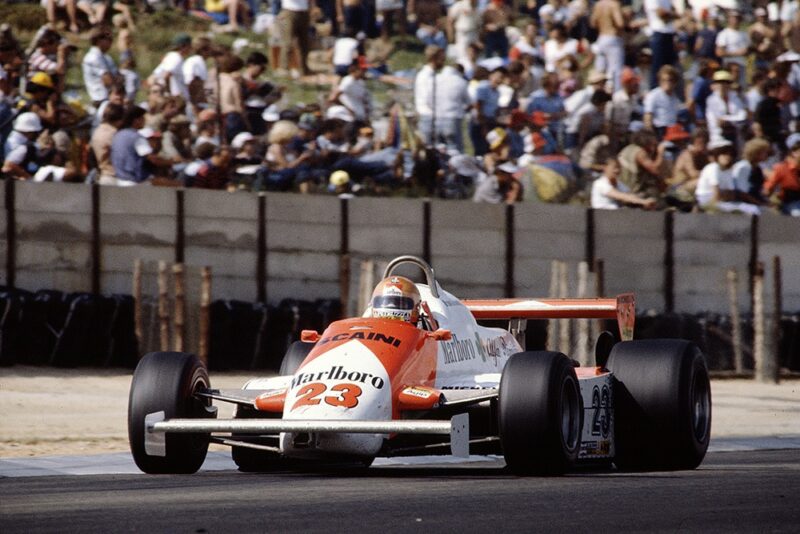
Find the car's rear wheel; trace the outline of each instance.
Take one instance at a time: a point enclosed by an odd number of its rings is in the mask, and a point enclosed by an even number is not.
[[[693,469],[702,462],[709,444],[711,427],[711,394],[710,383],[704,356],[696,344],[683,340],[662,339],[621,342],[614,346],[608,359],[608,367],[614,375],[615,463],[622,470]]]
[[[499,434],[506,463],[513,472],[520,475],[540,474],[545,475],[561,474],[576,462],[580,446],[583,417],[582,401],[578,381],[572,361],[561,353],[544,351],[518,353],[510,358],[503,370],[499,391],[499,409],[498,420]]]
[[[197,391],[210,388],[210,383],[205,365],[193,354],[171,352],[158,352],[148,354],[139,362],[133,376],[129,397],[128,420],[129,441],[135,463],[145,473],[192,473],[198,471],[205,459],[209,443],[209,434],[165,434],[166,456],[150,456],[145,449],[145,417],[149,414],[163,411],[166,419],[181,418],[216,418],[216,411],[211,407],[210,400],[196,396]]]

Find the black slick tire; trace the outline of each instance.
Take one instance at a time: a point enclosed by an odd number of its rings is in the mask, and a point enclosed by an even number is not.
[[[506,463],[512,472],[519,475],[558,475],[566,471],[576,462],[580,448],[581,432],[583,424],[583,409],[579,385],[572,361],[560,352],[520,352],[512,356],[503,369],[499,391],[498,422],[499,434]]]
[[[697,345],[688,341],[673,339],[623,341],[615,345],[609,356],[608,367],[614,376],[615,458],[614,463],[623,470],[694,469],[702,462],[709,444],[711,429],[711,390],[705,359]]]
[[[200,399],[193,394],[199,390],[210,388],[210,383],[205,365],[195,355],[175,352],[158,352],[148,354],[140,361],[134,373],[130,389],[128,413],[128,431],[131,450],[135,463],[143,472],[152,474],[175,473],[195,473],[205,461],[209,443],[209,434],[165,434],[166,456],[150,456],[145,450],[145,418],[148,414],[163,411],[166,419],[183,418],[214,418],[216,414],[208,399]]]

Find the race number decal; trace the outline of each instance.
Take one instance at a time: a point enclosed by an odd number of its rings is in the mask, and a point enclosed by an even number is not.
[[[330,391],[336,394],[325,396],[323,399],[318,398],[327,392],[328,388],[325,384],[317,382],[305,385],[297,393],[297,399],[290,411],[293,411],[298,408],[303,406],[318,405],[323,400],[327,405],[343,407],[349,409],[358,405],[359,399],[362,393],[362,389],[357,384],[345,383],[337,384],[331,387]]]
[[[611,415],[610,410],[610,392],[608,386],[604,384],[602,387],[594,386],[592,394],[592,407],[594,412],[592,422],[591,432],[593,436],[598,436],[607,437],[610,430]]]

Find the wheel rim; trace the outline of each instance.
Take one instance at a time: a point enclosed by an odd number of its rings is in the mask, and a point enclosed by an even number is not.
[[[692,392],[692,426],[695,438],[699,442],[703,442],[707,439],[710,413],[710,386],[708,380],[698,376],[693,383]]]
[[[579,398],[576,386],[571,377],[562,383],[561,400],[561,427],[562,437],[564,444],[569,451],[574,450],[578,445],[581,424],[580,417],[580,405]]]

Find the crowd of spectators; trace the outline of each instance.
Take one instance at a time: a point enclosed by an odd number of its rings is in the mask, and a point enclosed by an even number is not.
[[[343,194],[383,194],[412,193],[499,203],[520,201],[583,202],[598,209],[637,208],[744,212],[755,215],[770,207],[800,217],[800,0],[737,2],[730,0],[633,0],[425,0],[215,0],[174,2],[188,14],[213,19],[215,30],[268,32],[278,48],[240,54],[235,47],[223,46],[211,35],[176,34],[152,73],[137,69],[135,35],[139,13],[168,2],[43,0],[49,22],[29,43],[21,43],[11,27],[0,31],[0,158],[5,179],[75,181],[120,186],[154,185]],[[322,44],[331,90],[312,103],[292,102],[281,80],[302,85],[313,72],[309,59],[314,43]],[[423,52],[415,72],[389,72],[386,57],[398,46]],[[68,71],[81,67],[84,104],[64,98]],[[377,103],[373,93],[391,86],[394,93],[408,93],[408,107],[398,99]],[[90,48],[77,58],[75,39],[87,39]],[[92,30],[79,35],[84,18]],[[321,25],[329,35],[320,40]]]

